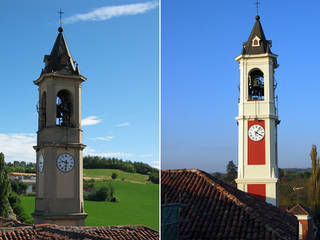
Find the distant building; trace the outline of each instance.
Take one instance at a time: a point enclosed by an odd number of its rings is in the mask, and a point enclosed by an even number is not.
[[[317,229],[315,224],[314,223],[311,211],[299,203],[287,211],[290,212],[288,213],[294,214],[297,218],[299,222],[299,239],[307,240],[311,239],[315,239]]]
[[[167,217],[168,221],[172,221],[172,228],[164,221],[161,228],[161,235],[163,240],[168,240],[163,236],[171,236],[167,239],[185,239],[191,240],[206,239],[298,239],[298,221],[296,217],[276,207],[245,192],[241,191],[202,171],[194,169],[184,170],[161,170],[161,197],[162,211],[169,209],[163,206],[174,206],[171,210],[164,214],[173,214]],[[174,233],[177,231],[176,238],[173,238],[167,231]]]
[[[25,194],[26,192],[28,194],[36,191],[36,174],[32,173],[24,173],[10,172],[12,173],[8,173],[8,176],[11,181],[23,182],[24,183],[28,185],[28,189],[27,187]]]

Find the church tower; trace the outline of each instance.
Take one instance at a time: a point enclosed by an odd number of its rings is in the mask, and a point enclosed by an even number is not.
[[[276,101],[275,93],[276,83],[274,76],[274,70],[279,66],[277,63],[277,56],[271,52],[272,41],[266,39],[260,21],[260,17],[256,15],[256,21],[248,40],[243,45],[241,54],[235,60],[239,62],[240,76],[240,86],[239,115],[235,118],[238,122],[238,177],[236,180],[238,189],[247,192],[276,206],[278,205],[278,190],[277,192],[278,176],[277,147],[277,126],[279,122],[275,103]]]
[[[59,32],[50,55],[44,55],[45,68],[42,71],[40,77],[33,82],[38,86],[39,96],[39,100],[38,109],[39,117],[37,137],[37,144],[34,148],[36,151],[37,177],[36,182],[36,191],[35,212],[32,214],[34,218],[34,223],[52,223],[60,225],[84,225],[84,221],[87,215],[84,211],[83,192],[83,161],[82,152],[85,147],[82,143],[81,114],[81,84],[87,79],[80,74],[78,68],[75,64],[75,60],[71,56],[63,34],[63,28],[59,27]]]

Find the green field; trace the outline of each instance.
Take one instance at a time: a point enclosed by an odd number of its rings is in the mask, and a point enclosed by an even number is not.
[[[86,225],[90,226],[109,225],[143,225],[148,226],[155,230],[159,231],[159,184],[138,184],[127,182],[115,181],[111,181],[111,183],[114,187],[115,191],[115,195],[119,202],[114,203],[106,202],[85,201],[85,212],[89,214],[86,220]],[[23,206],[28,214],[31,214],[34,210],[34,197],[23,196],[21,199]],[[97,182],[96,185],[104,184],[102,182]]]
[[[107,180],[111,180],[111,177],[112,173],[115,173],[119,176],[113,181],[123,181],[137,183],[150,183],[150,181],[148,181],[149,176],[148,175],[144,175],[137,173],[129,173],[116,169],[83,169],[83,171],[84,177],[97,178],[99,178]]]

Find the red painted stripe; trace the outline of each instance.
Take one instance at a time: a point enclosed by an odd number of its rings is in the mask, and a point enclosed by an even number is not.
[[[266,185],[264,184],[248,184],[247,187],[247,192],[252,195],[260,199],[265,201],[266,199]]]
[[[256,141],[252,141],[248,135],[248,165],[264,165],[265,163],[265,135],[263,139],[257,142]],[[261,121],[248,121],[248,131],[251,126],[256,124],[261,125],[265,130],[265,124],[264,120],[259,120]]]

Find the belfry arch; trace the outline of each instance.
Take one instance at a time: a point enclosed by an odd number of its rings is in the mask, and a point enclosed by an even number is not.
[[[251,100],[264,100],[264,76],[263,72],[259,69],[256,68],[256,69],[251,70],[248,76],[248,99]]]
[[[63,89],[65,90],[61,90],[57,93],[56,100],[56,125],[59,126],[65,126],[69,127],[73,125],[72,122],[72,114],[73,106],[72,102],[71,93],[67,90]]]
[[[39,129],[45,128],[46,126],[47,113],[46,112],[47,106],[46,108],[47,102],[47,96],[45,91],[44,91],[41,96],[40,104],[39,109]]]

